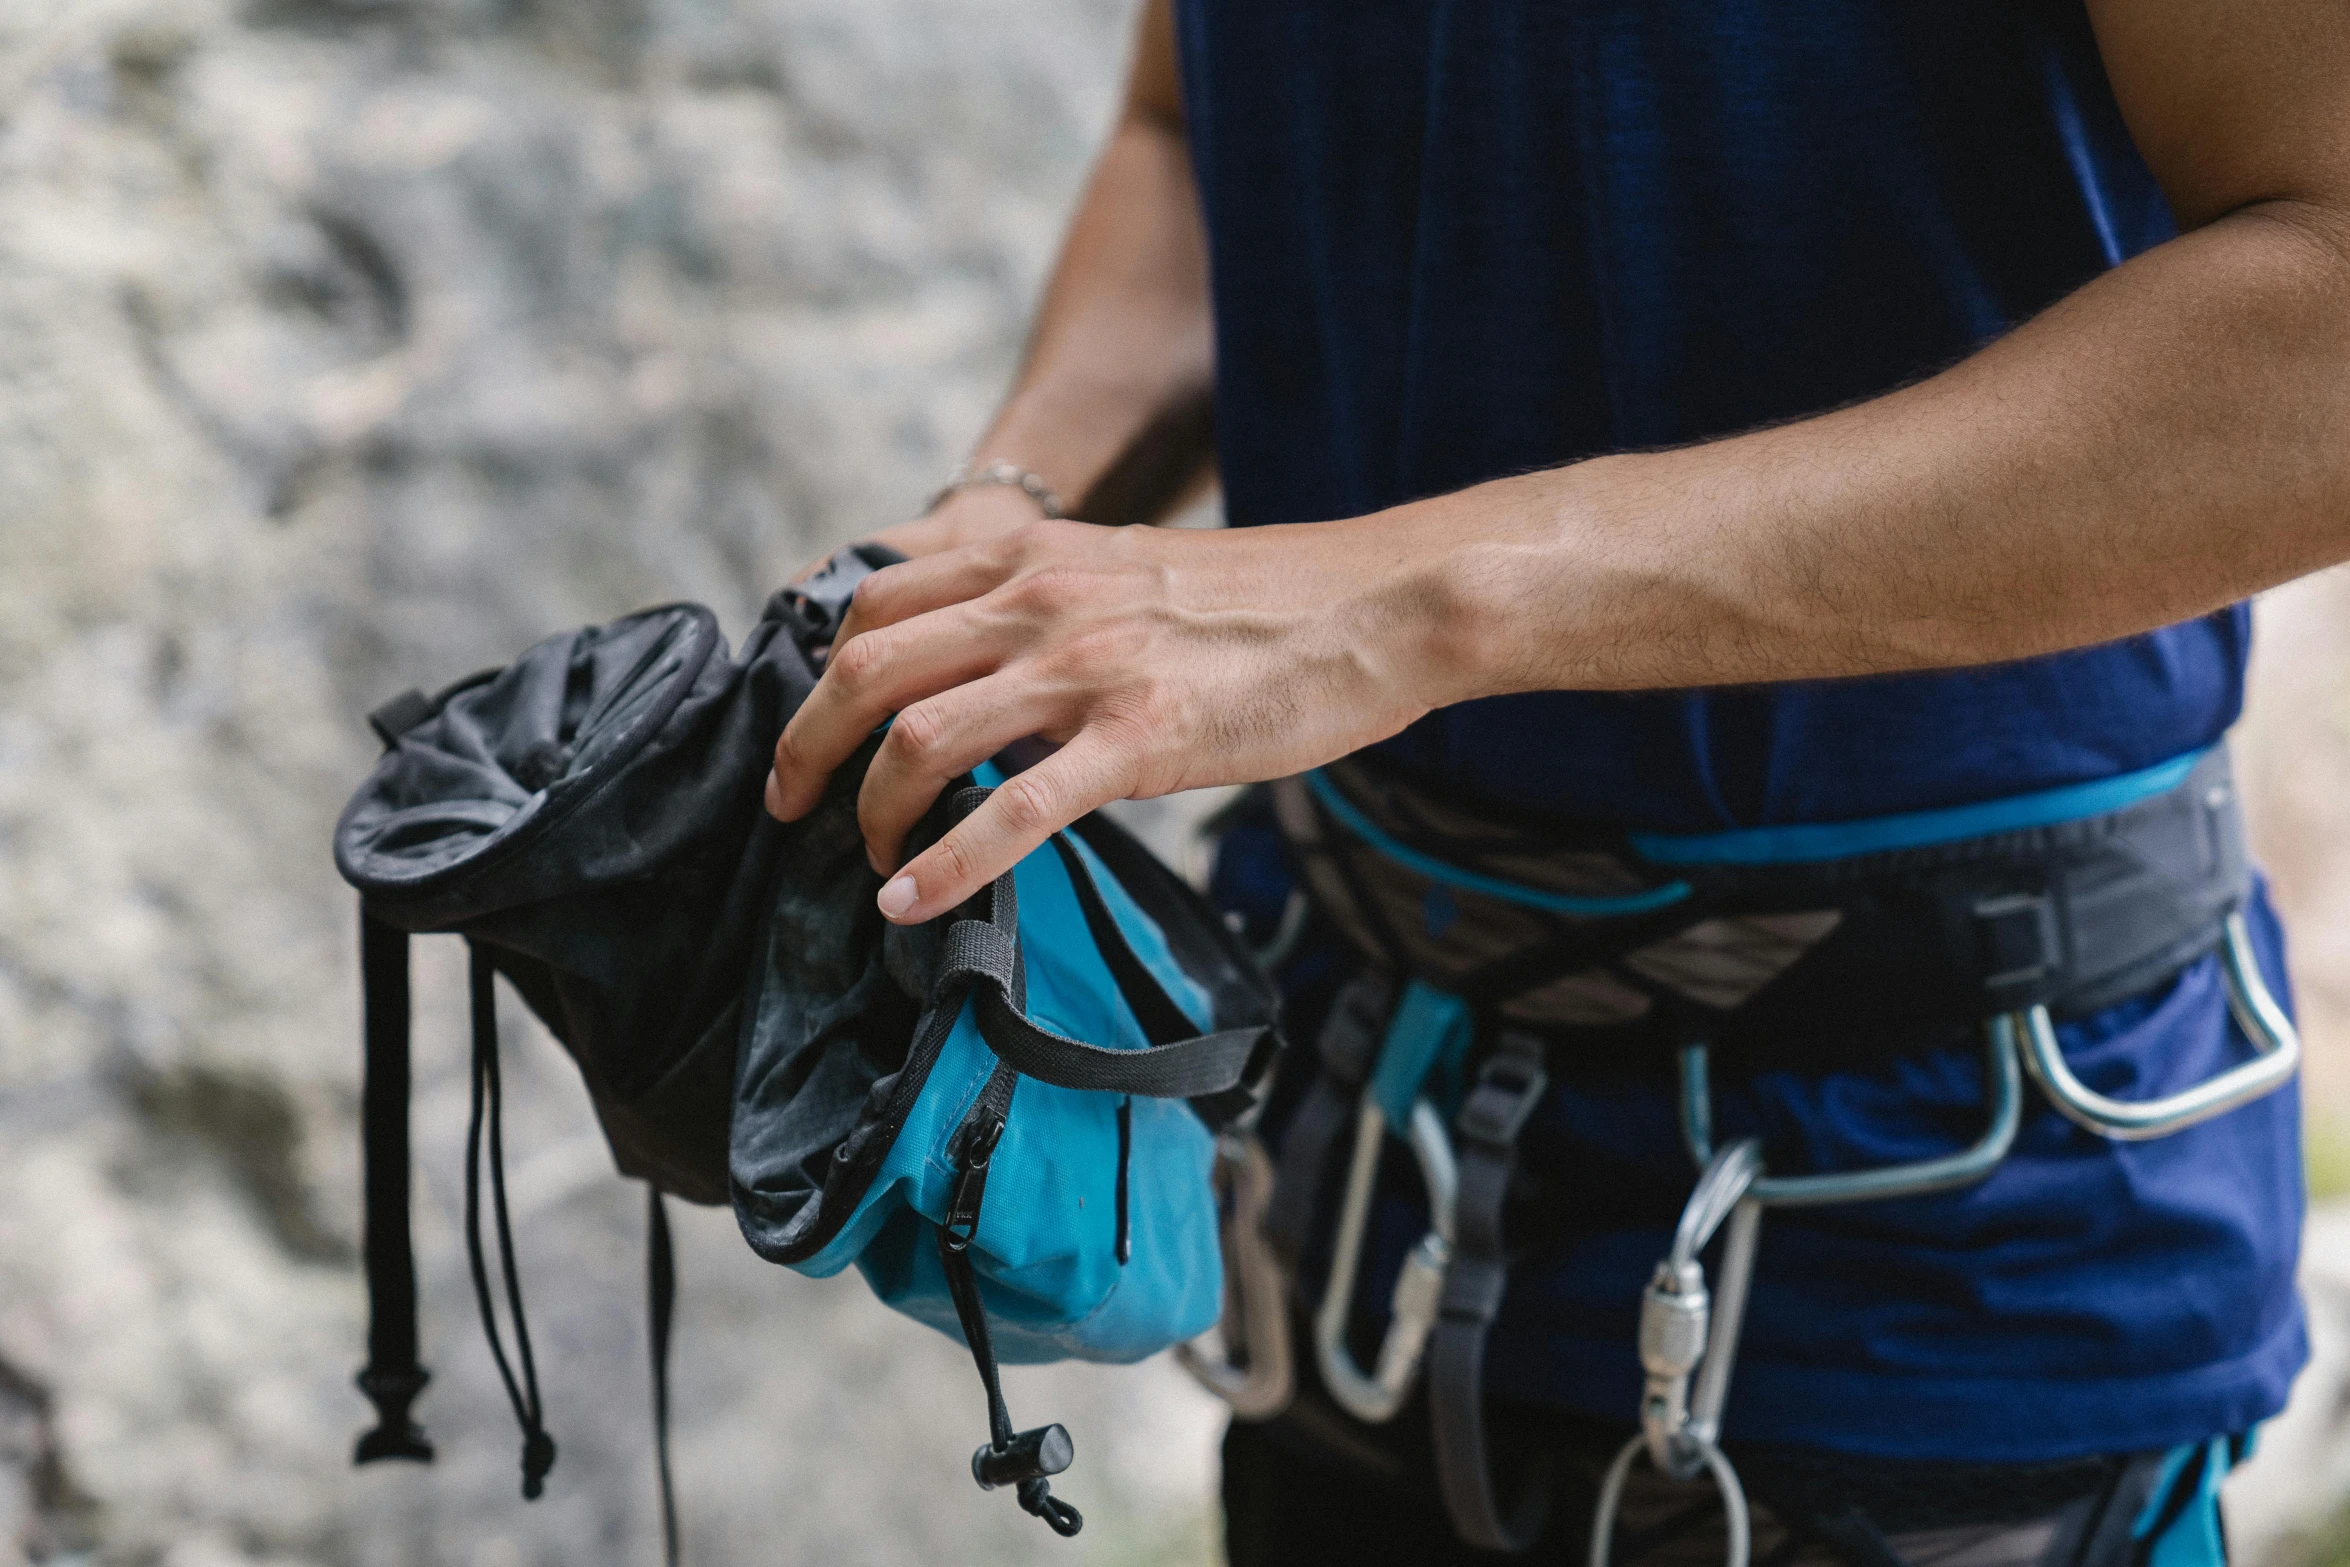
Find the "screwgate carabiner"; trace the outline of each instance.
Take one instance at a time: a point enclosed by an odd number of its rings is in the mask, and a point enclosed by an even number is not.
[[[1426,1190],[1432,1226],[1408,1255],[1391,1297],[1392,1315],[1372,1372],[1364,1373],[1345,1342],[1387,1118],[1376,1098],[1367,1095],[1358,1113],[1356,1136],[1328,1276],[1313,1327],[1318,1366],[1330,1396],[1350,1415],[1369,1424],[1390,1420],[1406,1401],[1437,1318],[1446,1267],[1450,1264],[1458,1173],[1442,1115],[1424,1097],[1413,1101],[1407,1132]]]

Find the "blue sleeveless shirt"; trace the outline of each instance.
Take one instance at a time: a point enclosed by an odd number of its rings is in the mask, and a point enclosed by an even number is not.
[[[1336,518],[1592,455],[1700,440],[1830,408],[1931,373],[2176,230],[2119,117],[2080,0],[1178,0],[1181,75],[1214,282],[1219,453],[1227,514],[1236,526]],[[1729,1434],[1924,1457],[2020,1459],[2182,1442],[2245,1426],[2276,1408],[2305,1351],[2291,1279],[2300,1211],[2296,1103],[2289,1091],[2158,1144],[2104,1145],[2043,1113],[2003,1170],[1972,1193],[1770,1219]],[[1455,796],[1670,832],[1842,820],[1971,802],[2126,773],[2213,743],[2236,717],[2249,630],[2243,607],[2122,641],[1998,667],[1802,685],[1632,694],[1553,692],[1488,699],[1431,714],[1382,749]],[[1594,1215],[1640,1212],[1655,1222],[1592,1229],[1517,1287],[1500,1329],[1509,1384],[1565,1406],[1627,1417],[1637,1408],[1633,1307],[1686,1179],[1662,1087],[1561,1090],[1547,1113],[1555,1157],[1591,1179]],[[1841,1160],[1912,1157],[1948,1146],[1951,1108],[1978,1100],[1972,1054],[1856,1077],[1760,1081],[1741,1113]],[[2119,1093],[2182,1086],[2234,1050],[2214,975],[2201,967],[2164,993],[2073,1027],[2067,1043]],[[2255,921],[2275,967],[2276,933],[2263,908]]]

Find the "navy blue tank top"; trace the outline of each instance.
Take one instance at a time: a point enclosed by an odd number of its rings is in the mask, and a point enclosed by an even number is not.
[[[2164,198],[2126,136],[2078,0],[1185,0],[1180,62],[1215,281],[1218,441],[1227,514],[1236,525],[1342,517],[1589,455],[1700,440],[1831,408],[1933,372],[2174,230]],[[1559,692],[1491,699],[1434,713],[1385,747],[1397,759],[1474,796],[1668,831],[1835,819],[1948,805],[2123,773],[2208,744],[2236,717],[2248,624],[2241,609],[2103,646],[1996,668],[1788,686],[1635,695]]]
[[[1220,474],[1235,525],[1331,519],[1595,454],[1699,440],[1830,408],[1930,373],[2175,230],[2164,200],[2122,126],[2079,0],[1177,0],[1184,96],[1213,269]],[[2301,1203],[2296,1098],[2288,1090],[2157,1143],[2102,1143],[2039,1107],[2006,1163],[1979,1187],[1935,1197],[1771,1216],[1767,1221],[1727,1435],[1922,1458],[2028,1460],[2163,1446],[2245,1428],[2276,1409],[2306,1350],[2292,1279]],[[2249,620],[2241,608],[2116,643],[1994,668],[1802,685],[1633,695],[1554,692],[1483,701],[1432,714],[1384,749],[1453,795],[1674,832],[1851,819],[1983,800],[2127,773],[2212,743],[2237,715]],[[1514,1270],[1492,1357],[1496,1392],[1629,1420],[1639,1402],[1636,1303],[1690,1183],[1665,1080],[1562,1082],[1526,1134],[1528,1155],[1592,1201],[1582,1222]],[[1968,1050],[1830,1078],[1772,1074],[1724,1095],[1717,1114],[1813,1168],[1856,1167],[1948,1151],[1980,1114],[1979,1060]],[[2062,1030],[2077,1072],[2127,1098],[2175,1091],[2242,1053],[2210,961],[2160,992]],[[1218,864],[1223,895],[1269,925],[1286,874],[1271,843],[1234,839]],[[1424,1217],[1384,1212],[1364,1300],[1381,1300]],[[2279,933],[2262,903],[2251,920],[2273,982],[2282,985]]]

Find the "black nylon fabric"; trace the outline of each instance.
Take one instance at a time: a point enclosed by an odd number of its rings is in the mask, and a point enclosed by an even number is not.
[[[491,961],[576,1059],[621,1169],[690,1201],[725,1203],[727,1135],[743,986],[776,872],[825,832],[782,827],[766,816],[759,799],[777,735],[818,678],[817,651],[827,644],[855,579],[896,557],[870,547],[841,556],[816,580],[774,598],[733,657],[708,609],[669,605],[541,641],[505,668],[460,682],[427,702],[405,697],[378,712],[391,746],[343,814],[334,837],[337,867],[362,894],[369,918],[405,931],[460,931]],[[814,880],[849,926],[871,887],[825,876]]]

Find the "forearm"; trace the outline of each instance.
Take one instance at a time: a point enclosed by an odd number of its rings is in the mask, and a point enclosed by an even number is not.
[[[1433,556],[1396,542],[1396,601],[1426,626],[1437,699],[1531,689],[1661,687],[1841,676],[2005,660],[2130,634],[2207,611],[2350,554],[2350,219],[2318,207],[2277,203],[2243,210],[2129,262],[1964,362],[1922,383],[1831,414],[1682,450],[1614,457],[1492,483],[1381,515],[1383,526],[1450,543]]]
[[[1188,154],[1178,126],[1131,111],[1112,135],[1078,210],[1035,321],[1027,354],[1009,398],[976,450],[984,457],[1005,457],[1046,477],[1079,517],[1100,522],[1149,522],[1205,466],[1213,352],[1204,250]]]

